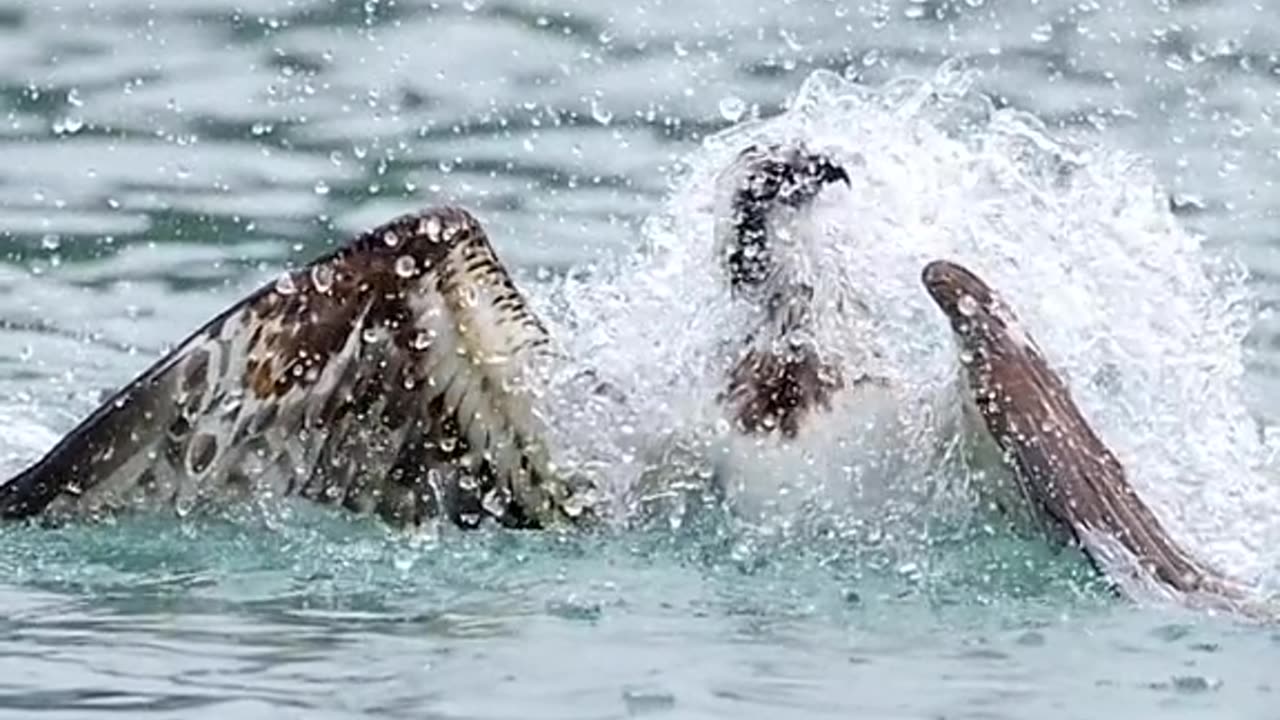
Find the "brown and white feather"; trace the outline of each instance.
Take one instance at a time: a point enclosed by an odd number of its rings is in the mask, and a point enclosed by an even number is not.
[[[556,357],[548,333],[509,278],[478,221],[462,209],[444,208],[398,218],[361,235],[346,246],[257,291],[208,323],[93,413],[38,462],[0,489],[0,515],[93,516],[139,506],[170,506],[182,513],[200,504],[245,496],[294,495],[379,515],[396,524],[415,524],[440,515],[468,527],[488,517],[510,526],[544,526],[578,518],[583,511],[557,476],[541,440],[545,431],[536,409],[541,367]]]

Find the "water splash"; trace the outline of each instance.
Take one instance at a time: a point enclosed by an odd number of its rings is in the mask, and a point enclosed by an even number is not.
[[[1198,238],[1178,224],[1146,161],[1127,153],[1057,136],[1029,113],[995,107],[973,88],[973,76],[948,62],[931,78],[903,78],[881,87],[858,86],[824,70],[810,76],[782,115],[740,124],[707,140],[676,175],[667,205],[643,226],[644,249],[603,278],[565,282],[542,299],[577,358],[587,358],[632,405],[608,405],[611,421],[601,423],[600,408],[577,410],[569,432],[589,434],[616,484],[635,482],[636,445],[621,449],[609,429],[625,423],[638,436],[714,427],[717,345],[735,322],[712,254],[714,177],[749,142],[800,141],[833,154],[851,170],[852,191],[823,195],[812,212],[812,230],[828,238],[820,262],[871,311],[867,327],[828,330],[843,343],[875,345],[914,403],[926,405],[947,391],[958,362],[948,326],[919,283],[920,270],[929,260],[945,257],[965,263],[987,278],[1013,304],[1054,365],[1068,380],[1083,411],[1128,469],[1132,481],[1175,536],[1230,573],[1261,581],[1278,565],[1280,489],[1265,468],[1269,451],[1243,401],[1244,355],[1241,342],[1252,318],[1242,270],[1234,258],[1209,256]],[[937,445],[939,433],[900,435],[896,441]]]

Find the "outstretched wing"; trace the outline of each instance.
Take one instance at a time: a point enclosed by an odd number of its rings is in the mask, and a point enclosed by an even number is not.
[[[540,368],[555,355],[546,331],[511,281],[478,222],[463,209],[445,208],[401,217],[361,235],[341,249],[267,285],[219,315],[110,399],[32,466],[0,488],[0,517],[92,515],[138,506],[173,506],[180,514],[201,503],[230,496],[296,495],[378,514],[398,525],[444,514],[465,527],[491,517],[509,526],[542,526],[579,515],[570,490],[551,469],[536,408]]]
[[[1209,595],[1235,600],[1243,599],[1243,588],[1198,561],[1172,539],[1126,479],[1125,468],[1097,436],[1072,399],[1068,389],[1008,307],[985,282],[964,267],[948,261],[934,261],[924,268],[922,279],[930,294],[948,317],[967,356],[965,364],[972,393],[988,430],[1013,466],[1024,495],[1057,527],[1065,530],[1103,569],[1116,573],[1115,555],[1127,555],[1164,588],[1187,594]]]

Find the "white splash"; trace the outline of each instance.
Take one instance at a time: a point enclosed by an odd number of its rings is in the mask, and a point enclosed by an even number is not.
[[[646,437],[715,428],[720,345],[736,321],[712,253],[714,178],[750,141],[800,141],[833,154],[851,173],[852,190],[823,193],[808,221],[829,239],[818,264],[870,309],[871,324],[861,328],[826,328],[827,338],[854,347],[870,343],[885,354],[883,371],[902,381],[922,417],[950,405],[946,396],[958,364],[948,325],[919,282],[927,261],[947,257],[972,267],[1003,294],[1055,367],[1067,378],[1083,411],[1128,469],[1132,481],[1173,534],[1210,562],[1246,581],[1266,581],[1280,565],[1280,487],[1264,466],[1269,452],[1243,402],[1243,338],[1250,320],[1242,273],[1234,261],[1210,258],[1197,238],[1179,225],[1146,162],[1125,152],[1066,142],[1025,112],[995,108],[972,88],[972,78],[948,63],[931,79],[902,79],[878,88],[852,84],[827,71],[810,76],[785,114],[740,125],[710,139],[689,159],[664,208],[643,226],[644,250],[604,278],[564,283],[541,300],[573,354],[598,370],[631,403],[578,408],[566,431],[595,439],[596,460],[620,486],[635,481]],[[914,432],[895,436],[920,458],[938,450],[939,432]]]

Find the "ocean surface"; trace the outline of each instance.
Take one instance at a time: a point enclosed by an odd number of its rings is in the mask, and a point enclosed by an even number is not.
[[[1131,266],[1181,287],[1188,253],[1233,259],[1246,269],[1248,327],[1239,357],[1229,348],[1195,360],[1213,374],[1240,372],[1239,400],[1262,428],[1280,416],[1280,227],[1273,179],[1280,176],[1280,5],[1238,0],[873,0],[858,2],[495,0],[242,0],[0,0],[0,468],[15,472],[173,343],[248,290],[394,214],[441,202],[461,202],[482,218],[502,256],[529,281],[626,257],[654,239],[644,220],[679,199],[687,164],[707,138],[743,120],[781,113],[819,70],[873,88],[964,67],[969,85],[942,88],[1018,112],[1092,150],[1075,158],[1121,196],[1152,197],[1197,246],[1190,250],[1135,243],[1096,269],[1108,308],[1143,307],[1154,284],[1120,283]],[[301,505],[268,517],[135,517],[96,527],[0,528],[0,717],[478,718],[1276,718],[1280,629],[1109,596],[1080,558],[1012,535],[944,529],[921,545],[850,544],[831,537],[760,538],[720,521],[673,529],[564,536],[489,532],[406,538],[369,522]],[[1202,428],[1234,423],[1216,389],[1151,405],[1090,400],[1109,428],[1161,415],[1127,450],[1156,467],[1225,467],[1234,450]],[[1194,478],[1206,508],[1247,507],[1238,517],[1170,510],[1180,528],[1269,542],[1280,506],[1261,503],[1234,471]],[[1065,194],[1051,197],[1054,215],[1120,235],[1131,228],[1123,209]],[[935,141],[889,121],[866,125],[867,157],[914,157]],[[1277,586],[1280,562],[1272,544],[1241,572]],[[1035,311],[1050,342],[1075,316],[1070,307]],[[965,198],[938,193],[942,217],[967,219]],[[1178,365],[1179,356],[1134,357],[1149,375]],[[1049,252],[1032,221],[1005,230]],[[987,146],[993,131],[959,127],[959,142]],[[897,198],[925,192],[901,177],[888,181]],[[1197,315],[1171,302],[1158,308],[1178,322]]]

